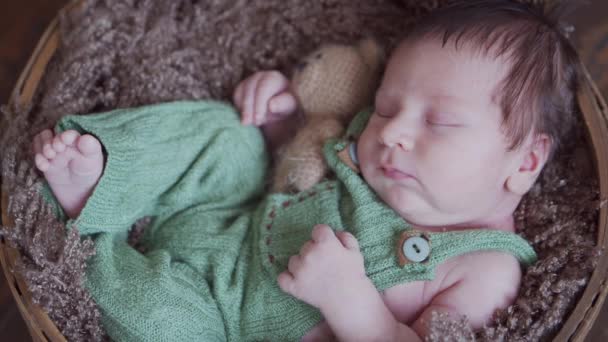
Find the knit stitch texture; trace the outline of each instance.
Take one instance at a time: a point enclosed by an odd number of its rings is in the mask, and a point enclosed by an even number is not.
[[[105,328],[112,339],[120,341],[222,341],[296,341],[323,319],[318,310],[282,292],[276,282],[276,276],[286,268],[288,259],[309,239],[314,224],[326,223],[336,230],[348,230],[358,239],[365,261],[366,273],[380,291],[404,282],[433,279],[435,267],[451,257],[474,251],[495,250],[513,254],[524,266],[533,263],[537,257],[527,242],[515,234],[486,230],[428,233],[432,253],[426,261],[399,266],[397,241],[402,232],[412,230],[409,225],[379,199],[360,176],[340,161],[336,153],[347,146],[347,140],[331,140],[324,147],[325,158],[336,176],[320,183],[308,191],[295,194],[263,194],[268,161],[264,141],[258,129],[240,125],[237,113],[230,107],[218,102],[177,102],[86,116],[66,116],[57,124],[56,131],[75,129],[93,134],[100,139],[107,154],[107,161],[102,177],[79,217],[68,224],[77,226],[82,234],[94,237],[97,253],[89,262],[86,286],[101,309]],[[133,222],[144,216],[155,216],[143,239],[147,252],[142,255],[126,243],[126,235]],[[346,136],[354,139],[365,125],[369,110],[356,117]]]

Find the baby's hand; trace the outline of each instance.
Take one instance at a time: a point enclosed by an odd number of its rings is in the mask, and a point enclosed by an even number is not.
[[[288,264],[288,269],[279,275],[278,284],[282,290],[305,302],[322,310],[322,306],[330,307],[337,302],[348,301],[348,297],[359,289],[361,284],[365,284],[369,281],[366,276],[364,266],[363,257],[359,250],[358,242],[352,234],[345,232],[338,232],[334,233],[328,225],[316,225],[312,232],[312,240],[304,244],[299,255],[295,255],[290,258]]]
[[[233,98],[234,103],[241,113],[243,124],[251,124],[259,126],[283,119],[296,111],[297,107],[297,102],[295,96],[289,91],[289,81],[284,75],[277,71],[262,71],[254,74],[242,81],[237,87],[234,93]]]

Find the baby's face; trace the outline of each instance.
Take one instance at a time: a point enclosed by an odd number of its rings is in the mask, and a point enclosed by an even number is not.
[[[509,143],[501,129],[502,118],[500,106],[494,92],[506,73],[507,63],[491,59],[482,54],[476,54],[463,44],[456,50],[450,42],[444,47],[434,40],[415,43],[402,43],[390,59],[375,101],[375,111],[360,138],[357,151],[363,177],[380,197],[410,223],[423,226],[482,225],[487,221],[511,214],[513,198],[505,189],[505,182],[509,174],[518,166],[522,155],[517,151],[508,151]],[[511,207],[507,213],[505,207]]]

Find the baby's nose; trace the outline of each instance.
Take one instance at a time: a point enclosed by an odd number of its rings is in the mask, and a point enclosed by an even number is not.
[[[398,139],[400,140],[392,141],[387,141],[383,144],[390,148],[397,147],[405,151],[409,152],[413,150],[414,145],[413,140],[409,139]]]
[[[402,140],[398,142],[397,141],[397,146],[402,149],[406,151],[412,151],[414,145],[413,140],[408,139],[406,140]]]
[[[379,143],[390,148],[397,147],[403,150],[408,152],[413,150],[415,144],[414,141],[414,137],[411,133],[397,127],[393,127],[390,123],[380,132],[379,137]]]

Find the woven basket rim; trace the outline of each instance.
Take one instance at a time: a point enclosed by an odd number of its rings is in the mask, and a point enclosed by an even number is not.
[[[0,242],[0,261],[9,288],[21,315],[34,342],[43,341],[66,342],[66,339],[46,312],[38,305],[34,303],[31,294],[23,277],[14,271],[14,267],[19,256],[19,251],[9,246],[3,236]],[[16,100],[20,105],[31,101],[38,85],[44,74],[47,65],[59,44],[58,18],[61,13],[72,11],[85,4],[83,0],[71,0],[58,13],[44,31],[26,65],[22,71],[11,93],[9,100],[9,106],[14,105]],[[5,185],[0,178],[0,186],[2,190],[0,198],[2,225],[10,227],[14,227],[14,222],[8,215],[7,209],[8,205],[8,194],[5,190]]]
[[[579,95],[579,101],[593,150],[600,183],[600,192],[602,200],[608,198],[608,107],[586,67],[582,65],[584,80],[583,88]],[[43,309],[33,303],[31,295],[22,276],[13,271],[19,252],[8,245],[2,236],[0,243],[0,261],[11,292],[34,341],[49,341],[66,342],[65,338]],[[603,253],[581,297],[553,341],[583,341],[593,325],[608,293],[608,254]],[[49,61],[59,45],[58,14],[49,25],[40,39],[32,55],[22,72],[11,94],[9,105],[30,103]],[[604,205],[600,209],[598,227],[597,245],[603,250],[608,247],[608,240],[606,232],[608,221],[608,207]],[[8,197],[4,184],[2,184],[1,209],[2,223],[6,226],[15,226],[13,221],[7,213]],[[72,0],[59,11],[68,12],[76,9],[84,4],[84,0]]]

